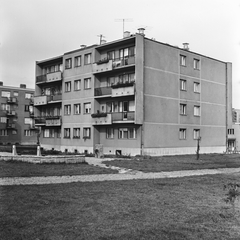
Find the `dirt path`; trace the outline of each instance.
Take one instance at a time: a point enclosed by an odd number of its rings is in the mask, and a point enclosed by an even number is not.
[[[182,171],[164,172],[152,173],[132,172],[130,171],[126,173],[116,174],[102,174],[96,175],[62,176],[36,177],[22,177],[4,178],[0,178],[0,186],[13,185],[29,185],[56,184],[60,183],[83,182],[88,182],[111,181],[127,180],[138,179],[151,179],[170,178],[174,178],[192,176],[210,175],[217,174],[227,174],[240,173],[240,168],[224,168],[220,169],[212,169],[192,170]]]

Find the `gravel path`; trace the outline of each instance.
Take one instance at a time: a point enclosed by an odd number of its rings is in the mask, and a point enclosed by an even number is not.
[[[140,179],[151,179],[170,178],[174,178],[192,176],[210,175],[217,174],[227,174],[240,173],[240,168],[224,168],[220,169],[210,169],[194,170],[180,171],[166,172],[150,173],[146,173],[131,171],[126,172],[128,173],[116,174],[106,174],[92,175],[70,176],[60,176],[38,177],[28,177],[30,178],[22,177],[4,178],[0,178],[0,186],[13,185],[29,185],[56,184],[60,183],[83,182],[88,182],[111,181],[125,180]]]

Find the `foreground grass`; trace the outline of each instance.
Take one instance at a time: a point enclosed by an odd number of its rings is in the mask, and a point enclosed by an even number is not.
[[[106,169],[82,163],[76,164],[58,164],[54,163],[50,164],[51,163],[43,164],[36,164],[23,162],[11,161],[2,161],[4,160],[0,161],[0,177],[22,177],[45,176],[51,176],[74,175],[82,175],[101,174],[118,173],[117,171],[109,169]]]
[[[219,240],[240,239],[240,218],[239,213],[233,214],[232,209],[221,200],[224,196],[223,185],[228,182],[239,181],[240,175],[215,175],[213,176],[192,177],[173,179],[165,179],[99,182],[91,183],[80,183],[32,186],[10,186],[0,187],[0,212],[1,216],[0,221],[1,228],[0,232],[1,240],[18,239],[65,239],[69,240],[84,239],[88,240],[101,239],[122,239],[133,240],[145,239],[176,240],[215,239]],[[240,210],[237,206],[235,210]]]
[[[104,164],[120,167],[141,171],[146,172],[150,172],[173,171],[187,170],[206,169],[229,168],[235,168],[240,167],[240,154],[201,154],[199,160],[196,160],[196,155],[167,156],[159,157],[153,157],[149,159],[138,158],[130,159],[132,160],[125,159],[109,161],[105,161]]]

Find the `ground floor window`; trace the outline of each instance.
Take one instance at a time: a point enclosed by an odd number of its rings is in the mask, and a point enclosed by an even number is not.
[[[114,137],[114,128],[107,128],[106,131],[106,138],[109,139],[113,139]]]
[[[132,128],[131,127],[127,128],[119,128],[118,133],[118,135],[119,139],[136,139],[136,128]]]
[[[0,132],[0,136],[8,136],[8,132],[7,129],[1,129]]]
[[[73,138],[80,138],[80,128],[73,128]]]
[[[54,129],[44,129],[43,132],[43,137],[46,138],[54,138],[55,134]]]
[[[84,139],[89,138],[90,140],[91,136],[91,129],[89,128],[83,128],[83,138],[86,138]]]
[[[179,130],[179,137],[181,140],[185,140],[186,138],[186,129],[182,128],[180,129]]]
[[[70,138],[70,128],[64,128],[64,138]]]
[[[193,134],[194,132],[194,139],[199,139],[200,137],[200,129],[194,129]]]
[[[32,136],[32,134],[31,130],[24,130],[24,136]]]

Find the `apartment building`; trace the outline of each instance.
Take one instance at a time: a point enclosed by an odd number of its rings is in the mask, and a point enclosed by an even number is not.
[[[190,51],[187,45],[181,48],[146,38],[142,33],[131,35],[127,33],[124,38],[111,42],[87,47],[83,46],[79,49],[64,54],[54,58],[36,62],[36,88],[34,102],[36,119],[35,125],[41,127],[41,146],[48,149],[57,149],[63,151],[94,152],[96,146],[102,146],[104,154],[145,154],[156,155],[179,154],[194,154],[197,146],[197,140],[201,137],[200,145],[202,153],[219,152],[226,151],[228,136],[227,132],[228,124],[232,121],[231,104],[232,94],[231,63],[221,61]]]
[[[36,144],[36,133],[34,125],[34,106],[33,101],[34,89],[26,88],[26,84],[20,84],[20,87],[4,86],[2,81],[0,84],[0,119],[0,144]]]

